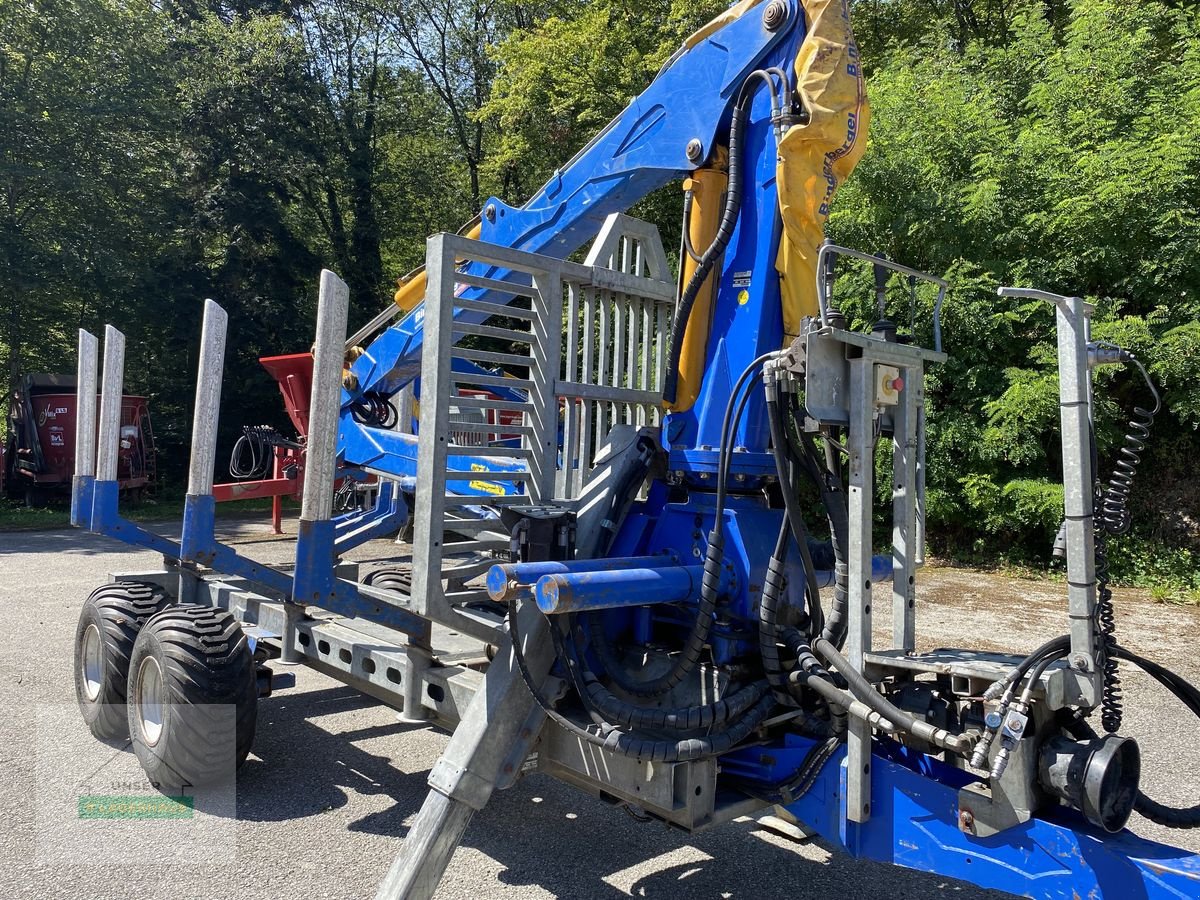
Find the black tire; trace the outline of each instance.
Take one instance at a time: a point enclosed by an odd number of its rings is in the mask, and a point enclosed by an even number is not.
[[[365,584],[383,589],[391,590],[408,595],[412,594],[412,575],[410,569],[397,567],[377,570],[367,575],[364,581]]]
[[[129,666],[128,726],[135,753],[152,783],[168,794],[191,786],[202,787],[228,782],[249,753],[256,729],[258,690],[253,655],[239,622],[228,612],[210,606],[173,606],[154,616],[139,633]]]
[[[77,700],[84,719],[94,736],[103,740],[119,740],[128,737],[127,713],[125,709],[129,662],[138,632],[150,618],[171,603],[171,597],[158,585],[131,581],[106,584],[93,591],[84,602],[77,627],[74,652],[74,676]]]

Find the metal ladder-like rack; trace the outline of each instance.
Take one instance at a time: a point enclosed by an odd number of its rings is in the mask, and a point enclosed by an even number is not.
[[[509,538],[494,515],[478,515],[479,507],[550,504],[575,509],[587,486],[596,454],[615,425],[655,426],[661,417],[661,385],[675,291],[656,228],[622,215],[609,216],[584,265],[515,251],[448,234],[430,237],[427,258],[428,287],[423,324],[422,393],[413,543],[413,609],[420,614],[488,642],[498,639],[499,618],[478,608],[489,599],[483,587],[469,585],[493,562],[486,555],[508,549]],[[488,458],[499,470],[466,477],[454,457]],[[452,365],[456,358],[493,371],[465,373]],[[487,420],[504,413],[505,425]],[[471,410],[485,413],[469,422]],[[498,432],[508,440],[491,442]]]

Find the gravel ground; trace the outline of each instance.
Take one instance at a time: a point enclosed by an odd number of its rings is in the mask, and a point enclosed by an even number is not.
[[[101,776],[108,790],[145,793],[131,753],[93,741],[75,709],[71,668],[72,644],[80,602],[112,572],[154,568],[156,557],[92,535],[57,531],[0,535],[0,604],[10,619],[0,638],[0,800],[3,897],[372,897],[426,793],[426,776],[445,744],[446,734],[400,723],[393,711],[305,667],[298,670],[297,685],[262,701],[255,748],[222,815],[196,817],[192,822],[78,822],[72,797]],[[531,776],[497,798],[472,822],[439,890],[438,898],[565,897],[922,898],[999,898],[964,883],[847,858],[816,842],[795,844],[745,819],[695,837],[638,821],[543,776]],[[931,569],[924,573],[917,621],[923,647],[954,645],[1021,651],[1062,630],[1062,586],[952,569]],[[1188,806],[1200,797],[1200,761],[1187,711],[1139,674],[1127,673],[1127,730],[1142,742],[1145,786],[1157,798]],[[1195,653],[1200,611],[1150,603],[1143,595],[1119,594],[1121,641],[1200,682],[1200,661]],[[264,561],[285,558],[288,546],[265,537],[259,522],[223,526],[247,554]],[[1135,820],[1137,832],[1200,852],[1197,833],[1170,833]],[[359,550],[362,558],[383,556],[390,546],[380,541]],[[54,798],[71,793],[68,816]]]

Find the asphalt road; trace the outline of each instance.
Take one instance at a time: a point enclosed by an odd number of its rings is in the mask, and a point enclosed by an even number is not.
[[[113,823],[81,820],[73,804],[83,785],[102,784],[110,793],[145,793],[131,753],[93,740],[75,709],[71,662],[74,631],[81,600],[111,572],[154,568],[156,557],[95,536],[56,531],[0,535],[0,606],[7,622],[0,635],[0,889],[2,897],[341,898],[373,896],[426,792],[426,775],[447,740],[443,732],[402,724],[391,710],[307,668],[299,668],[297,685],[262,701],[256,745],[222,814],[192,820]],[[693,837],[646,823],[536,774],[496,797],[472,822],[438,892],[441,898],[565,897],[814,898],[998,898],[961,882],[850,859],[816,842],[796,844],[745,820]],[[1061,588],[951,570],[930,570],[919,604],[918,628],[925,646],[955,644],[1026,650],[1061,630]],[[1190,806],[1200,795],[1196,727],[1182,707],[1138,675],[1126,678],[1129,731],[1142,741],[1147,789],[1159,798]],[[1122,596],[1121,640],[1200,681],[1196,651],[1200,613]],[[264,539],[258,524],[233,528],[246,553],[266,561],[282,558],[287,546]],[[1200,834],[1171,833],[1138,821],[1138,832],[1200,852]],[[361,550],[368,556],[386,553],[389,545],[380,541]]]

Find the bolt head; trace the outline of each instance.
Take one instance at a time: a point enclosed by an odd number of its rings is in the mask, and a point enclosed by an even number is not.
[[[697,138],[693,138],[687,143],[685,151],[686,155],[689,161],[694,162],[698,162],[701,160],[703,151],[703,143]]]
[[[962,809],[959,815],[959,829],[968,833],[974,833],[975,820],[973,814],[970,810]]]
[[[489,222],[494,222],[496,217],[496,209],[494,204],[489,204],[485,207],[484,216]]]
[[[785,3],[780,0],[773,0],[767,6],[763,14],[763,24],[769,31],[775,31],[783,25],[787,18],[788,9]]]

